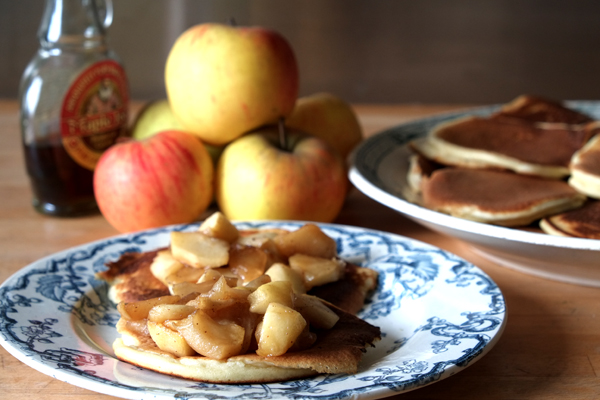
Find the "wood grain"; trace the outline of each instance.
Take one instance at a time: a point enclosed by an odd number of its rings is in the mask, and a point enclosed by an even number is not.
[[[406,219],[394,211],[369,199],[356,190],[352,190],[341,214],[336,222],[387,231],[424,241],[454,253],[479,266],[495,280],[505,296],[508,312],[508,325],[498,344],[483,358],[455,376],[397,397],[404,399],[597,399],[600,392],[600,289],[561,283],[530,276],[501,267],[481,257],[460,241],[442,236]],[[30,191],[21,151],[17,103],[10,100],[0,100],[0,262],[0,282],[4,280],[21,268],[38,259],[73,246],[108,237],[117,233],[100,215],[71,219],[46,217],[35,212],[30,204]],[[65,383],[33,370],[0,347],[0,399],[25,398],[55,400],[83,399],[96,400],[114,398]],[[378,106],[364,106],[356,105],[366,136],[400,123],[432,114],[457,109],[463,106],[396,105]]]

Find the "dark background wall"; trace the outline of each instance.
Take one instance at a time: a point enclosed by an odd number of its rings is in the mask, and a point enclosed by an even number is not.
[[[289,40],[295,50],[301,72],[301,95],[328,90],[356,103],[420,102],[425,103],[490,103],[506,101],[522,93],[542,94],[559,99],[600,99],[600,1],[596,0],[306,0],[115,0],[115,20],[109,31],[110,43],[123,60],[129,75],[132,95],[139,100],[164,97],[163,70],[168,51],[179,34],[192,25],[203,22],[226,22],[232,17],[241,25],[260,25],[277,30]],[[0,98],[16,98],[21,73],[37,47],[36,33],[43,8],[43,0],[0,0]]]

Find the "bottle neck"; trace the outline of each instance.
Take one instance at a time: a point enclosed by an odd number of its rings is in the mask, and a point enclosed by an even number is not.
[[[48,49],[59,47],[62,48],[85,48],[104,47],[106,29],[110,23],[105,24],[105,18],[101,16],[102,8],[98,7],[98,0],[46,0],[45,10],[43,15],[42,20],[38,33],[38,37],[43,48]]]

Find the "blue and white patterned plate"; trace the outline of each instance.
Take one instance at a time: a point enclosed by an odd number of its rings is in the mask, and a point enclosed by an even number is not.
[[[300,398],[304,399],[379,398],[418,388],[436,382],[462,370],[484,355],[498,341],[506,322],[504,298],[497,285],[481,270],[452,254],[423,243],[392,234],[333,224],[323,224],[322,229],[337,241],[339,253],[344,259],[375,269],[380,273],[378,288],[359,315],[382,330],[382,341],[367,351],[356,375],[327,375],[273,384],[239,385],[206,384],[166,376],[121,362],[114,357],[111,345],[117,334],[115,326],[120,314],[107,298],[107,285],[95,279],[93,274],[104,269],[105,262],[116,260],[123,252],[152,250],[168,244],[170,231],[196,229],[196,225],[178,226],[113,237],[64,251],[40,260],[24,268],[0,286],[0,342],[12,355],[33,368],[55,378],[93,391],[131,399],[251,399]],[[242,229],[269,227],[297,229],[301,222],[252,222],[236,224]]]
[[[437,115],[396,126],[367,139],[355,150],[349,176],[354,185],[366,195],[435,231],[464,240],[483,256],[501,265],[529,274],[560,281],[583,285],[600,287],[600,270],[598,261],[600,256],[600,240],[560,237],[542,233],[508,228],[461,219],[427,209],[412,203],[404,197],[410,152],[407,145],[413,139],[425,136],[435,125],[451,119],[468,115],[486,116],[499,109],[497,105]],[[600,101],[570,101],[567,105],[600,120]]]

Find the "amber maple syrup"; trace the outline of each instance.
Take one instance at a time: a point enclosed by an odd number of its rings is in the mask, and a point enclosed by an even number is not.
[[[42,213],[54,215],[82,215],[97,212],[93,188],[93,171],[81,166],[70,157],[61,143],[49,144],[24,145],[24,152],[27,171],[29,175],[33,194],[33,205],[35,209]]]
[[[95,0],[47,0],[39,32],[40,47],[24,72],[20,89],[21,111],[21,127],[26,168],[31,181],[34,208],[41,213],[60,216],[76,216],[97,211],[93,187],[93,176],[96,163],[104,151],[127,133],[128,88],[125,73],[118,58],[109,48],[105,39],[105,32],[112,20],[112,2],[108,0],[100,2],[105,8],[99,6]]]

